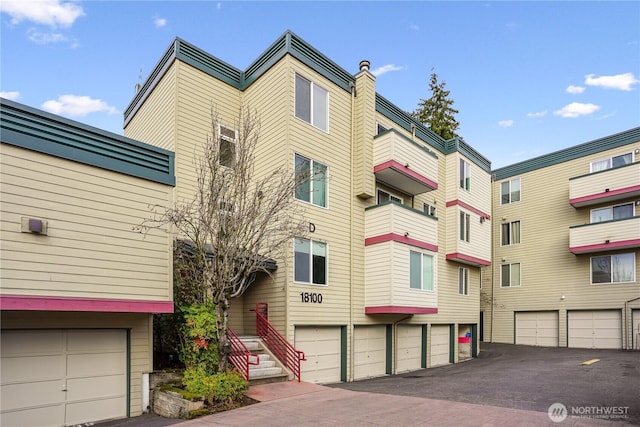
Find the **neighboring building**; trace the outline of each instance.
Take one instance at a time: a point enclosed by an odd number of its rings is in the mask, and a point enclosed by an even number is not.
[[[640,245],[640,127],[495,170],[493,188],[493,265],[484,272],[481,303],[483,323],[482,337],[485,341],[557,347],[640,349],[640,287],[638,282]]]
[[[149,205],[171,203],[173,199],[173,153],[2,99],[0,106],[0,239],[1,393],[0,426],[72,425],[142,414],[148,403],[143,379],[152,369],[152,313],[173,312],[171,249],[171,235],[161,228],[142,235],[133,229],[149,216]]]
[[[274,279],[254,284],[243,297],[232,301],[231,327],[238,333],[255,333],[255,304],[267,303],[269,319],[295,347],[305,352],[308,360],[302,363],[302,380],[323,383],[348,381],[457,362],[476,355],[478,347],[480,268],[491,264],[491,196],[490,162],[461,140],[444,141],[377,93],[367,60],[353,76],[292,33],[287,31],[243,72],[179,38],[174,40],[125,112],[125,135],[176,152],[176,199],[191,198],[194,192],[194,155],[212,132],[210,116],[212,105],[227,125],[215,130],[233,144],[237,118],[242,106],[256,109],[262,126],[257,155],[257,174],[266,173],[275,165],[305,165],[325,175],[327,179],[296,195],[310,223],[309,239],[291,241],[290,260],[279,260]]]

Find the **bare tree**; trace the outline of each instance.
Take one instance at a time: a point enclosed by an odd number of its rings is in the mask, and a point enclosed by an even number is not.
[[[255,112],[246,107],[241,109],[234,129],[223,126],[216,108],[211,109],[211,131],[200,155],[195,157],[196,180],[194,199],[178,201],[173,207],[154,206],[152,218],[141,224],[141,229],[171,225],[175,228],[182,247],[188,249],[190,258],[188,275],[202,284],[202,289],[215,305],[218,349],[219,357],[218,369],[221,373],[227,369],[230,346],[227,331],[228,315],[231,299],[243,295],[258,273],[272,274],[265,261],[284,258],[294,238],[305,237],[308,229],[301,206],[293,200],[295,188],[311,178],[283,164],[275,166],[265,174],[263,168],[260,176],[256,176],[256,146],[259,140],[260,124]]]

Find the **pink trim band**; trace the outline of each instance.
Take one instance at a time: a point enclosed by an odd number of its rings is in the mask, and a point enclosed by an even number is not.
[[[640,185],[636,185],[638,186],[634,186],[602,192],[585,196],[570,199],[569,202],[571,205],[583,203],[609,197],[630,193],[636,192],[640,191]]]
[[[458,199],[446,202],[446,207],[454,206],[457,205],[474,213],[489,220],[491,219],[491,216],[488,214]]]
[[[365,307],[365,314],[438,314],[438,308],[415,307],[394,306],[379,306],[375,307]]]
[[[65,297],[36,296],[20,295],[6,295],[0,295],[0,310],[9,310],[46,311],[73,311],[96,312],[122,312],[145,313],[173,313],[174,309],[174,305],[173,301],[153,301],[110,299]]]
[[[451,253],[446,255],[447,260],[455,261],[472,264],[478,266],[491,266],[491,261],[482,259],[475,257],[459,253]]]
[[[619,241],[615,242],[571,247],[569,249],[570,252],[576,254],[582,253],[602,251],[618,249],[622,249],[640,247],[640,239],[632,239],[634,240]]]
[[[439,187],[437,183],[422,175],[409,168],[394,160],[391,160],[374,166],[374,173],[378,172],[385,169],[393,169],[435,190]]]
[[[388,233],[382,235],[371,237],[365,239],[365,246],[386,242],[393,241],[417,247],[435,252],[438,252],[438,246],[433,244],[415,239],[394,233]]]

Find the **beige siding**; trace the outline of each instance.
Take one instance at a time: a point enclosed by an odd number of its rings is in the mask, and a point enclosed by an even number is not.
[[[640,159],[637,158],[635,164],[621,168],[618,168],[584,176],[577,177],[569,180],[569,198],[574,199],[600,193],[611,192],[617,190],[638,186],[638,178],[640,175]],[[587,167],[586,175],[589,171],[589,163],[585,162]]]
[[[136,416],[142,414],[142,374],[152,371],[152,350],[151,345],[153,341],[152,330],[152,316],[148,314],[110,313],[47,312],[40,312],[36,315],[32,312],[8,311],[1,311],[1,321],[3,330],[20,329],[90,329],[94,328],[105,329],[130,329],[130,351],[130,416]]]
[[[169,189],[164,185],[2,144],[1,158],[2,214],[0,225],[0,240],[2,247],[1,291],[5,294],[59,296],[167,301],[172,301],[171,268],[169,259],[170,239],[165,230],[152,230],[144,236],[133,229],[150,216],[149,205],[166,204],[170,201]],[[21,232],[21,220],[24,216],[48,221],[48,234],[44,236]]]
[[[438,160],[424,151],[411,141],[403,138],[394,133],[388,133],[375,139],[373,163],[377,165],[393,160],[408,167],[413,171],[433,181],[437,182],[438,172]]]
[[[640,216],[635,216],[637,217],[624,220],[619,220],[614,222],[594,223],[587,226],[583,226],[570,229],[570,241],[569,245],[571,248],[589,245],[600,245],[608,242],[612,243],[633,240],[640,240]]]
[[[389,204],[372,209],[368,209],[365,213],[365,237],[374,237],[392,233],[402,236],[408,233],[407,237],[414,239],[420,242],[437,245],[437,228],[438,224],[436,220],[420,213],[394,204]]]

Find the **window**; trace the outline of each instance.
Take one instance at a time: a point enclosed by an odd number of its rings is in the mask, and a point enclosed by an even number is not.
[[[470,214],[461,211],[460,214],[460,240],[467,242],[471,241],[470,240]]]
[[[328,91],[318,86],[314,83],[296,74],[295,85],[295,116],[325,131],[328,131]]]
[[[322,207],[326,207],[327,203],[327,167],[323,164],[296,154],[295,157],[295,165],[296,181],[295,198]]]
[[[632,153],[628,153],[621,155],[612,157],[591,162],[590,167],[591,172],[596,172],[629,164],[633,162],[633,158]]]
[[[507,181],[501,183],[501,204],[503,205],[515,202],[520,201],[521,182],[519,177],[511,180]]]
[[[635,253],[591,257],[591,284],[610,283],[626,283],[635,281]]]
[[[400,197],[380,189],[378,189],[377,192],[377,204],[381,204],[390,201],[396,202],[402,204],[404,200]]]
[[[595,223],[612,220],[630,218],[634,216],[634,207],[633,203],[629,203],[625,204],[591,210],[591,223]]]
[[[221,125],[218,128],[219,152],[219,161],[220,165],[231,168],[235,167],[236,159],[237,130]]]
[[[418,252],[410,251],[410,277],[409,284],[411,289],[416,289],[420,290],[433,291],[434,287],[434,262],[432,256],[424,254]]]
[[[504,246],[520,243],[520,221],[512,221],[514,222],[503,223],[501,227],[501,245]]]
[[[509,264],[501,264],[501,287],[519,287],[521,284],[521,272],[520,263],[513,263]]]
[[[462,295],[469,295],[469,269],[467,268],[461,268],[463,267],[459,268],[459,294]]]
[[[464,160],[460,158],[460,184],[459,182],[460,187],[466,190],[470,190],[470,164]]]
[[[423,203],[423,212],[428,215],[435,217],[436,215],[436,207],[427,203]]]
[[[294,281],[298,282],[323,285],[327,285],[327,244],[323,242],[307,239],[295,239]]]

